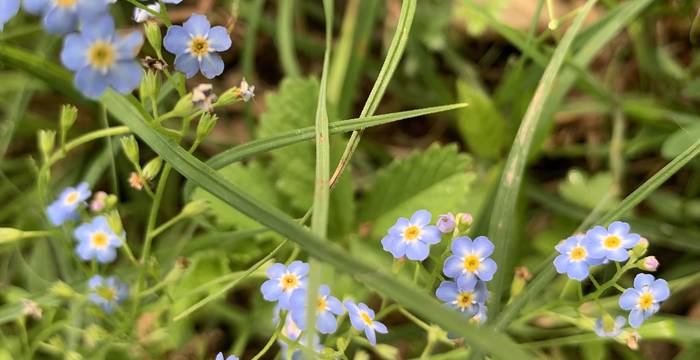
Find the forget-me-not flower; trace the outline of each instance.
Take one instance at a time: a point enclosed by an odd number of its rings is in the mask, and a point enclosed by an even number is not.
[[[55,201],[48,206],[46,210],[48,218],[53,225],[58,226],[69,220],[79,220],[78,207],[85,204],[85,200],[89,198],[91,192],[87,183],[82,183],[75,187],[69,187],[63,190],[56,201]]]
[[[437,221],[437,226],[440,232],[447,234],[452,232],[456,226],[456,220],[454,214],[447,212],[449,213],[440,215]]]
[[[411,260],[423,261],[428,257],[430,245],[439,243],[441,238],[441,234],[436,226],[430,225],[431,217],[431,213],[426,210],[418,210],[411,216],[410,220],[402,217],[388,230],[388,233],[381,241],[384,250],[389,252],[397,259],[404,256]]]
[[[443,269],[445,275],[456,280],[460,287],[467,288],[474,285],[477,280],[490,281],[497,269],[497,263],[488,257],[494,252],[494,245],[486,236],[480,236],[472,241],[469,237],[463,236],[453,240],[451,247],[452,255],[446,259]]]
[[[194,14],[182,26],[174,25],[168,28],[164,41],[165,49],[176,56],[175,61],[175,68],[185,74],[187,78],[192,78],[199,70],[206,78],[211,79],[221,74],[224,69],[224,62],[218,53],[228,50],[231,46],[231,38],[225,27],[219,26],[212,27],[204,15]]]
[[[375,331],[384,334],[388,332],[387,327],[382,323],[376,320],[375,319],[375,312],[363,303],[356,304],[349,300],[345,300],[344,305],[347,310],[352,326],[358,330],[364,330],[366,337],[372,345],[376,345],[376,336]]]
[[[20,0],[0,0],[0,31],[2,31],[4,27],[4,24],[17,14],[20,6]]]
[[[84,223],[74,230],[74,236],[79,242],[76,248],[76,252],[82,260],[87,261],[95,259],[101,263],[110,263],[114,261],[116,257],[116,248],[121,247],[123,243],[122,238],[114,233],[105,216],[97,216],[89,223]]]
[[[595,323],[594,330],[596,334],[600,337],[614,337],[618,336],[621,332],[627,321],[623,316],[618,316],[614,319],[608,315],[604,318],[598,318]]]
[[[482,280],[475,283],[466,284],[470,286],[462,287],[455,282],[451,281],[443,281],[441,283],[436,291],[437,298],[443,301],[451,307],[469,316],[476,315],[479,309],[479,304],[483,304],[487,300],[488,292],[485,284]]]
[[[285,323],[281,331],[282,335],[293,341],[299,340],[299,344],[306,346],[307,344],[307,337],[299,338],[302,334],[302,330],[294,321],[290,313],[286,318]],[[286,342],[278,341],[281,350],[280,352],[282,360],[292,359],[293,360],[303,360],[301,349],[297,349],[291,353],[289,357],[289,348]],[[316,335],[313,339],[313,348],[317,353],[321,351],[322,347],[320,344],[320,338]]]
[[[262,284],[261,291],[265,300],[270,301],[278,301],[279,305],[281,309],[289,309],[289,301],[293,292],[298,289],[303,289],[306,285],[306,279],[309,269],[309,265],[300,261],[294,261],[288,267],[280,263],[276,263],[272,265],[267,269],[266,273],[269,279]]]
[[[319,289],[316,315],[317,313],[316,328],[321,334],[330,334],[335,332],[337,327],[336,319],[335,315],[341,315],[344,310],[341,302],[335,297],[330,295],[330,288],[326,285],[321,285]],[[306,328],[305,326],[307,303],[307,293],[305,289],[299,289],[294,291],[290,299],[290,312],[293,320],[302,330]]]
[[[138,52],[143,42],[142,34],[134,31],[120,38],[115,32],[114,21],[111,17],[105,16],[84,24],[80,33],[76,33],[66,36],[61,54],[61,61],[65,67],[76,73],[74,81],[75,85],[85,95],[92,98],[99,97],[110,86],[119,93],[126,94],[132,91],[140,84],[143,74],[142,68],[134,58]]]
[[[24,7],[27,12],[37,15],[42,15],[42,22],[47,32],[61,34],[66,34],[76,30],[79,24],[83,25],[91,23],[97,18],[108,14],[109,0],[24,0]]]
[[[595,257],[605,258],[609,260],[620,262],[625,261],[629,258],[628,250],[634,247],[640,240],[640,234],[630,233],[630,227],[628,223],[616,221],[610,224],[607,229],[601,226],[597,226],[591,229],[586,233],[586,237],[590,238],[592,241],[591,251]]]
[[[216,357],[215,360],[239,360],[239,358],[234,355],[231,355],[225,358],[223,353],[221,352],[219,352]]]
[[[593,240],[586,236],[580,234],[569,237],[554,247],[560,254],[553,262],[558,273],[562,274],[566,273],[569,278],[581,281],[587,278],[589,274],[589,266],[602,264],[603,258],[597,258],[592,255]]]
[[[88,288],[90,289],[89,300],[95,304],[101,306],[106,313],[111,313],[116,305],[117,305],[124,301],[128,296],[128,286],[124,283],[121,282],[114,277],[104,278],[99,275],[95,275],[88,281]]]
[[[640,327],[644,320],[648,318],[658,311],[660,307],[660,302],[666,300],[670,295],[670,290],[666,281],[662,279],[655,279],[654,275],[646,274],[637,274],[634,280],[634,288],[629,288],[624,291],[619,300],[619,304],[622,309],[630,311],[629,318],[630,325],[634,328]]]

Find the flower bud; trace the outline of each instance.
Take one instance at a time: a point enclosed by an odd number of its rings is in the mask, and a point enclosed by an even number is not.
[[[205,212],[210,208],[208,202],[201,200],[195,200],[190,202],[184,206],[181,212],[182,216],[191,217],[196,216]]]
[[[106,192],[102,191],[98,191],[93,197],[92,201],[90,203],[90,209],[93,213],[97,213],[101,211],[105,208],[105,201],[107,197],[108,196]]]
[[[188,93],[179,100],[178,101],[175,106],[167,115],[167,117],[183,117],[189,115],[192,111],[194,107],[192,100],[192,94]]]
[[[218,120],[218,117],[214,114],[208,113],[204,113],[201,117],[198,124],[196,132],[197,133],[196,138],[196,142],[202,142],[212,131]]]
[[[631,251],[633,256],[637,258],[642,257],[646,252],[649,246],[649,243],[647,239],[642,237],[638,243],[633,247]]]
[[[456,216],[458,231],[461,233],[465,233],[470,230],[472,223],[473,225],[473,218],[471,214],[469,213],[458,213]]]
[[[144,25],[144,29],[147,40],[159,58],[162,58],[162,54],[161,50],[162,46],[162,36],[159,24],[153,21],[147,21]]]
[[[521,266],[515,268],[515,274],[511,286],[510,294],[510,298],[509,302],[523,291],[528,282],[532,277],[532,275],[527,267]]]
[[[23,239],[25,236],[25,232],[17,229],[4,227],[0,227],[0,244],[7,243]]]
[[[52,294],[60,298],[68,299],[74,297],[76,294],[74,290],[70,286],[64,282],[58,281],[51,286],[50,291]]]
[[[38,144],[42,155],[45,160],[49,159],[54,148],[55,144],[55,140],[56,132],[51,130],[39,130],[38,135]]]
[[[100,343],[108,338],[109,335],[106,330],[99,326],[94,324],[92,324],[85,329],[84,335],[84,339],[87,347],[92,349],[96,347]]]
[[[128,180],[131,187],[137,190],[142,190],[145,185],[145,181],[143,177],[136,172],[131,172],[130,176]]]
[[[73,125],[76,121],[78,112],[77,108],[71,105],[63,105],[61,109],[60,123],[63,139],[65,139],[65,135]]]
[[[159,76],[155,71],[151,70],[147,70],[140,85],[140,91],[139,91],[142,102],[143,101],[148,98],[156,99],[159,90],[160,85],[159,82]]]
[[[22,299],[22,311],[25,316],[30,316],[36,320],[41,320],[43,316],[43,311],[37,302],[29,299]]]
[[[148,180],[151,180],[155,178],[158,174],[159,173],[162,166],[162,160],[159,156],[149,161],[143,169],[143,177]]]
[[[643,270],[648,271],[652,271],[650,272],[656,271],[660,263],[659,262],[655,257],[656,256],[647,256],[637,262],[637,267]]]
[[[440,215],[437,221],[437,226],[440,231],[445,234],[452,233],[456,225],[455,217],[451,212],[447,212],[449,213]]]
[[[625,339],[626,345],[632,350],[638,350],[639,348],[639,342],[641,338],[637,332],[633,332],[629,334],[628,334]]]
[[[107,220],[108,224],[114,233],[118,235],[124,233],[123,225],[119,213],[115,210],[116,211],[111,211],[107,216]]]
[[[396,347],[384,344],[378,344],[374,346],[374,350],[377,355],[378,355],[383,359],[395,359],[399,358],[399,351]]]
[[[105,201],[105,205],[106,209],[111,209],[113,208],[117,205],[118,201],[118,197],[115,195],[108,195]]]
[[[125,136],[120,139],[124,153],[132,164],[137,167],[139,166],[139,147],[137,142],[133,135],[129,136]]]

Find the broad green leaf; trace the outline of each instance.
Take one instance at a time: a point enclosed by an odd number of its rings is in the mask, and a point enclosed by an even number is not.
[[[278,91],[267,96],[266,101],[268,111],[262,115],[259,136],[265,138],[274,136],[314,124],[319,88],[318,82],[312,78],[292,78],[283,80]],[[288,198],[293,209],[300,213],[305,212],[312,205],[315,180],[315,147],[313,143],[306,142],[288,146],[283,149],[276,150],[269,152],[272,158],[270,172],[275,181],[275,187]],[[329,222],[332,234],[337,235],[346,233],[353,221],[354,207],[353,185],[347,174],[340,181],[331,195],[329,217]],[[338,161],[342,152],[341,136],[335,136],[330,138],[331,146],[331,161]]]
[[[680,154],[697,140],[700,136],[700,124],[696,124],[688,127],[679,129],[665,140],[662,146],[661,150],[662,156],[668,159],[672,159]]]
[[[475,176],[470,171],[471,158],[464,154],[460,154],[454,145],[443,147],[435,145],[422,152],[417,152],[405,159],[395,161],[385,168],[379,171],[374,182],[367,192],[359,207],[360,221],[373,221],[373,237],[381,237],[394,222],[400,217],[410,217],[412,213],[420,209],[430,210],[434,216],[443,213],[460,211],[465,204],[470,185]]]
[[[254,161],[246,165],[239,163],[232,164],[218,171],[227,180],[237,184],[245,189],[250,194],[266,204],[279,208],[284,208],[282,200],[275,189],[272,179],[259,162]],[[199,199],[208,201],[219,225],[224,228],[249,229],[256,228],[260,226],[258,222],[242,214],[211,194],[198,187],[193,194],[193,199]]]
[[[500,113],[496,108],[491,98],[480,89],[469,83],[462,81],[457,81],[457,85],[458,100],[471,104],[468,109],[463,109],[457,112],[458,128],[462,137],[467,143],[472,151],[476,156],[493,159],[499,158],[506,138],[505,125],[504,119]]]
[[[425,291],[408,282],[398,279],[360,258],[349,256],[348,252],[336,244],[319,238],[277,209],[260,202],[241,189],[227,181],[213,169],[187,152],[171,139],[165,137],[149,126],[144,114],[137,108],[138,103],[135,99],[131,101],[110,90],[100,100],[105,104],[111,115],[126,125],[177,171],[207,191],[248,216],[256,219],[264,225],[295,242],[311,256],[331,265],[337,269],[352,276],[358,281],[412,310],[418,315],[467,340],[470,345],[497,358],[508,359],[516,358],[525,360],[533,358],[503,333],[496,332],[487,326],[477,328],[467,323],[453,311],[444,307]]]
[[[566,180],[559,184],[559,192],[563,198],[577,205],[590,209],[594,209],[599,202],[608,195],[613,184],[613,178],[611,173],[607,172],[600,172],[590,176],[579,170],[573,169],[567,175]],[[618,202],[613,200],[608,202],[607,209],[614,207]]]

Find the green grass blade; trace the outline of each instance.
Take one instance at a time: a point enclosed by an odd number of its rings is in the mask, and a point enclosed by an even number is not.
[[[495,245],[494,259],[499,267],[492,281],[493,300],[490,309],[493,318],[499,312],[504,289],[511,274],[511,257],[517,245],[514,239],[517,235],[516,224],[516,205],[524,171],[533,143],[535,131],[542,123],[542,113],[545,102],[552,90],[554,82],[562,67],[565,57],[568,53],[572,43],[584,20],[597,0],[589,0],[582,9],[558,46],[551,60],[544,73],[533,98],[523,119],[508,157],[500,183],[493,210],[488,234]]]
[[[228,182],[213,169],[190,154],[171,139],[166,138],[153,129],[149,127],[141,112],[129,100],[109,90],[103,97],[102,101],[113,116],[126,125],[177,171],[204,189],[244,214],[256,220],[300,245],[309,255],[330,265],[341,271],[353,276],[358,281],[390,298],[428,320],[441,326],[446,330],[463,337],[475,348],[503,359],[533,359],[530,355],[513,342],[508,336],[498,333],[487,327],[476,328],[470,325],[453,311],[441,305],[425,291],[406,281],[386,273],[364,260],[349,256],[346,250],[334,244],[325,241],[310,232],[279,210],[258,202],[243,191]]]
[[[276,26],[277,45],[282,66],[285,74],[289,77],[294,77],[300,75],[299,65],[296,56],[294,44],[294,32],[293,25],[295,0],[280,0],[278,3]]]

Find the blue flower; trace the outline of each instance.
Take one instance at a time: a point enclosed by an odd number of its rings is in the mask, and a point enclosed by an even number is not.
[[[582,235],[573,235],[554,247],[560,254],[553,262],[558,273],[562,274],[566,273],[569,278],[581,281],[587,278],[589,274],[589,266],[602,264],[603,259],[593,257],[592,252],[593,240],[586,236]]]
[[[590,249],[594,257],[598,257],[620,262],[625,261],[629,258],[628,250],[635,246],[640,240],[640,234],[630,233],[630,226],[626,223],[617,221],[610,224],[607,230],[601,226],[597,226],[591,229],[587,232],[586,237],[592,239],[592,245]]]
[[[65,34],[69,33],[77,29],[80,22],[83,26],[92,22],[97,18],[107,14],[109,2],[108,0],[25,0],[24,7],[30,13],[43,16],[42,21],[45,29],[50,33]]]
[[[4,27],[4,24],[17,14],[20,4],[19,0],[2,0],[0,3],[0,31],[2,31]]]
[[[88,286],[90,290],[89,300],[95,304],[101,306],[106,313],[111,313],[115,306],[123,302],[128,296],[128,287],[126,284],[119,281],[114,277],[104,278],[98,275],[94,275],[89,281]]]
[[[451,281],[443,281],[441,283],[436,291],[437,298],[443,301],[451,307],[460,311],[468,316],[476,315],[479,309],[479,304],[483,304],[487,300],[488,292],[485,284],[482,280],[475,283],[466,284],[470,286],[462,287],[455,282]]]
[[[122,246],[122,238],[116,235],[109,225],[105,216],[98,216],[93,219],[91,223],[84,223],[74,230],[74,236],[79,242],[76,248],[76,252],[82,260],[87,261],[95,259],[101,263],[110,263],[114,261],[116,257],[116,248]]]
[[[478,305],[478,309],[476,313],[470,320],[474,325],[479,325],[484,324],[487,320],[487,315],[488,311],[487,307],[485,303],[481,303],[479,304]]]
[[[477,280],[490,281],[497,269],[496,263],[488,257],[493,253],[494,247],[493,243],[485,236],[479,236],[473,241],[467,236],[455,238],[451,245],[451,250],[453,255],[446,259],[443,269],[444,274],[456,280],[460,287],[467,288],[474,285]]]
[[[176,56],[175,61],[175,68],[185,74],[187,78],[191,78],[200,70],[206,78],[211,79],[221,74],[224,69],[223,61],[218,53],[228,50],[231,46],[231,40],[229,34],[223,26],[212,26],[204,15],[194,14],[181,26],[175,25],[168,28],[164,41],[165,49]]]
[[[224,354],[221,352],[219,352],[216,357],[215,360],[224,360]],[[231,355],[227,357],[226,356],[225,360],[239,360],[238,357],[234,356],[235,355]]]
[[[447,234],[453,232],[456,225],[456,220],[454,214],[447,212],[449,213],[440,215],[437,221],[437,226],[440,232]]]
[[[289,309],[289,304],[292,293],[296,290],[305,288],[306,284],[306,277],[309,270],[309,265],[300,261],[294,261],[288,267],[280,263],[276,263],[272,265],[267,269],[266,273],[269,279],[262,284],[261,291],[265,300],[270,301],[278,301],[281,309]]]
[[[388,333],[388,330],[386,326],[380,322],[375,320],[375,312],[363,303],[355,304],[353,301],[345,300],[344,305],[347,310],[352,326],[358,330],[364,330],[366,337],[372,345],[376,345],[376,338],[375,331],[384,334]]]
[[[626,289],[621,296],[619,301],[619,305],[622,309],[630,311],[629,318],[629,323],[633,328],[637,328],[648,318],[658,311],[660,307],[660,302],[666,300],[670,295],[670,290],[666,281],[662,279],[655,279],[654,275],[646,274],[638,274],[634,280],[634,287]]]
[[[61,54],[61,61],[65,67],[76,73],[74,84],[85,95],[92,98],[99,97],[109,87],[114,88],[118,93],[128,94],[140,84],[143,72],[139,64],[134,59],[143,42],[143,36],[138,32],[132,32],[123,37],[117,37],[114,26],[114,20],[107,15],[83,25],[81,33],[76,33],[66,36]]]
[[[56,201],[50,204],[46,209],[47,217],[53,225],[58,226],[69,220],[79,220],[78,207],[86,205],[85,201],[91,194],[88,183],[82,183],[75,187],[69,187],[63,190]]]
[[[596,334],[600,337],[614,337],[618,336],[621,332],[627,321],[623,316],[617,316],[614,320],[610,315],[606,315],[605,318],[600,318],[596,319],[594,330]]]
[[[389,252],[397,259],[404,256],[411,260],[423,261],[428,257],[430,245],[440,243],[441,235],[436,226],[430,225],[431,219],[431,213],[426,210],[418,210],[412,215],[410,220],[402,217],[388,230],[388,234],[381,241],[384,250]]]
[[[335,315],[340,315],[344,312],[342,304],[337,298],[330,295],[330,288],[326,285],[321,285],[319,289],[319,295],[316,314],[317,314],[316,329],[323,334],[330,334],[335,332],[337,327],[336,319]],[[290,299],[290,312],[293,320],[302,330],[306,328],[305,326],[307,303],[307,293],[305,289],[299,289],[294,291]]]
[[[298,339],[302,335],[302,331],[298,325],[294,321],[290,313],[286,318],[285,323],[281,331],[282,335],[293,341],[299,340],[299,344],[306,346],[307,344],[307,338]],[[282,360],[285,360],[289,358],[292,360],[303,360],[302,351],[298,349],[292,352],[291,356],[288,356],[289,350],[287,343],[282,341],[278,341],[281,351],[280,351]],[[316,335],[313,340],[313,348],[317,353],[321,351],[322,347],[320,344],[320,338]]]

